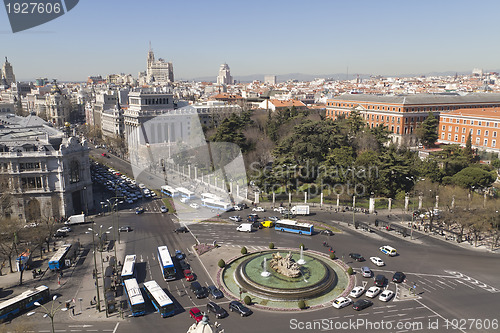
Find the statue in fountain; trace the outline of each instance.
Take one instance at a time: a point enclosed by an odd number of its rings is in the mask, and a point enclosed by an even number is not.
[[[292,255],[290,251],[285,257],[281,256],[279,252],[273,253],[272,258],[270,262],[270,267],[280,274],[289,277],[297,277],[301,275],[300,266],[292,259]]]

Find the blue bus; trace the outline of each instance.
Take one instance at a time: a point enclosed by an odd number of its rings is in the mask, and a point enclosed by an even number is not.
[[[166,185],[162,185],[164,186],[161,186],[161,192],[171,197],[175,197],[179,196],[179,192],[174,188],[170,186]]]
[[[62,269],[64,266],[64,262],[65,258],[69,251],[72,245],[70,244],[64,244],[59,248],[50,260],[48,264],[49,268],[49,269],[54,270]]]
[[[50,296],[49,288],[46,286],[39,286],[32,290],[28,290],[17,296],[5,301],[0,304],[0,322],[9,321],[13,319],[14,317],[31,308],[35,307],[34,302],[44,303],[49,300]]]
[[[131,278],[124,281],[125,291],[127,296],[127,300],[133,316],[139,316],[145,314],[145,302],[138,284],[136,278]]]
[[[314,228],[312,224],[304,223],[299,222],[291,220],[285,220],[287,219],[283,220],[280,220],[276,221],[275,226],[275,230],[279,231],[283,231],[290,232],[307,235],[312,235],[314,231]]]
[[[151,301],[154,306],[163,318],[174,315],[175,311],[175,306],[172,300],[168,296],[165,292],[158,284],[155,280],[144,282],[144,289],[148,297]]]
[[[175,280],[176,270],[175,271],[175,266],[172,259],[169,251],[167,246],[161,246],[157,248],[158,252],[158,259],[160,267],[161,268],[163,277],[165,281]]]
[[[127,255],[124,261],[121,275],[122,281],[123,282],[126,280],[134,277],[134,270],[136,258],[136,255]]]

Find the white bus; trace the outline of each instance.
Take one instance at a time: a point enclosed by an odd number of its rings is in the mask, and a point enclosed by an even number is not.
[[[204,199],[210,199],[219,201],[223,201],[224,200],[220,197],[214,194],[210,193],[202,193],[201,196],[202,201]]]
[[[187,189],[183,187],[177,187],[176,190],[178,191],[179,195],[190,200],[194,198],[195,194],[194,192]]]
[[[134,277],[134,270],[136,258],[136,255],[127,255],[125,258],[123,265],[121,276],[123,282],[127,281],[126,280]]]
[[[158,254],[158,259],[160,267],[161,268],[163,277],[165,281],[175,280],[176,270],[175,271],[175,266],[172,259],[169,251],[167,246],[165,245],[166,246],[161,246],[157,248]]]
[[[168,296],[165,292],[158,284],[155,280],[144,282],[144,289],[148,297],[151,301],[154,306],[162,317],[172,316],[175,312],[175,306],[172,300]]]
[[[136,278],[131,278],[124,281],[125,289],[127,295],[127,299],[133,316],[139,316],[145,314],[145,302],[138,284]]]
[[[215,209],[226,211],[232,206],[231,204],[218,200],[210,199],[206,198],[208,199],[202,199],[202,206],[203,206]]]
[[[171,197],[175,197],[179,196],[179,192],[173,187],[167,185],[163,185],[162,187],[161,185],[161,192]]]

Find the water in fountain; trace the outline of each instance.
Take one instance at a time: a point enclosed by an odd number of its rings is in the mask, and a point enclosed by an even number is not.
[[[303,248],[301,245],[300,250],[300,258],[297,262],[298,264],[303,265],[306,263],[306,262],[303,257]]]
[[[261,272],[261,276],[264,277],[268,277],[272,274],[271,273],[267,271],[267,258],[264,257],[263,266],[263,271]]]

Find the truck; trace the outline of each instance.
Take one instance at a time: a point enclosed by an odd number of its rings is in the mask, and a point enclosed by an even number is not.
[[[309,215],[310,212],[309,207],[308,205],[296,205],[298,206],[293,206],[291,209],[291,213],[295,215]]]
[[[239,225],[236,230],[242,232],[252,232],[253,226],[252,228],[252,223],[243,223]]]
[[[67,221],[64,222],[65,225],[75,225],[80,224],[89,223],[92,221],[87,221],[84,214],[81,214],[77,215],[73,215],[68,218]]]

